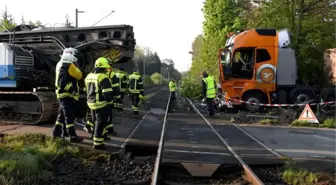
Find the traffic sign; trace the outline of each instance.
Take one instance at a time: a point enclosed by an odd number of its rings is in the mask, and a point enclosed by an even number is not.
[[[298,120],[301,121],[307,121],[309,123],[319,123],[319,122],[316,117],[315,115],[308,104],[307,104],[301,114]]]

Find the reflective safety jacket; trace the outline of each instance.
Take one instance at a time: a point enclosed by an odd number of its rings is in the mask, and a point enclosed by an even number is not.
[[[176,83],[172,81],[171,82],[170,80],[169,85],[170,92],[175,92],[177,87],[176,88]]]
[[[116,74],[116,76],[119,82],[120,92],[125,92],[129,85],[129,82],[127,77],[127,73],[123,71],[118,71]]]
[[[204,96],[206,96],[206,98],[215,98],[216,96],[216,86],[214,78],[212,76],[208,76],[205,78],[203,78],[203,91],[206,91],[204,92],[206,93],[203,92]]]
[[[116,76],[116,73],[112,70],[108,72],[107,73],[107,74],[111,82],[111,86],[113,90],[113,96],[117,98],[120,97],[120,93],[119,82]],[[114,101],[110,102],[113,103],[113,102]]]
[[[100,68],[96,68],[92,71],[94,72],[89,73],[85,79],[85,83],[87,94],[87,103],[89,108],[93,110],[99,109],[104,107],[108,105],[113,99],[113,91],[111,86],[111,82],[105,71],[105,69]]]
[[[143,86],[143,81],[141,77],[139,72],[134,72],[130,75],[129,76],[129,89],[130,93],[139,93],[143,94],[144,89]]]
[[[64,60],[62,60],[57,63],[55,74],[56,72],[55,81],[56,95],[58,99],[63,98],[69,97],[74,98],[76,97],[76,93],[80,93],[78,91],[78,82],[82,77],[82,73],[78,67],[74,64]]]

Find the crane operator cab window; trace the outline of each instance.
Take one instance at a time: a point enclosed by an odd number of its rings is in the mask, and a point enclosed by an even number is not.
[[[236,50],[232,58],[232,78],[245,79],[252,79],[253,77],[254,66],[255,52],[254,48],[244,48]]]

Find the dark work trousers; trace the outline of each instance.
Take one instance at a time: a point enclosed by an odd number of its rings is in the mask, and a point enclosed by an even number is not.
[[[112,110],[113,112],[113,107],[112,105],[108,105],[106,108],[107,110],[108,118],[104,128],[104,135],[107,134],[113,134],[113,125],[112,121],[113,117],[112,112],[113,114]]]
[[[59,106],[58,115],[56,121],[56,123],[53,129],[53,136],[56,137],[61,137],[63,129],[62,129],[64,125],[67,129],[68,133],[70,137],[77,136],[74,126],[75,114],[74,107],[75,109],[75,102],[73,98],[67,97],[65,98],[63,98],[59,99]]]
[[[104,134],[103,134],[105,126],[108,121],[109,112],[109,108],[110,107],[106,106],[105,107],[91,111],[92,119],[93,120],[95,124],[94,133],[94,145],[103,145],[104,143]]]
[[[171,91],[171,101],[175,101],[176,99],[176,91]]]
[[[125,96],[125,92],[120,92],[120,97],[121,98],[117,99],[117,103],[121,105],[122,107],[124,96]]]
[[[206,101],[208,109],[209,115],[214,115],[213,100],[213,98],[206,98]]]
[[[86,122],[85,126],[89,133],[93,131],[94,129],[94,123],[95,123],[92,117],[93,117],[92,114],[92,110],[88,107],[87,106],[86,118]]]
[[[139,112],[138,105],[140,100],[139,95],[141,94],[137,93],[133,93],[131,94],[132,104],[132,108],[133,112]]]

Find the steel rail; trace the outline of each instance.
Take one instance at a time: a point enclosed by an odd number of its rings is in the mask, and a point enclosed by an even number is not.
[[[157,183],[159,171],[159,168],[161,161],[162,154],[164,142],[164,136],[166,128],[165,129],[166,125],[167,117],[170,103],[171,95],[171,93],[170,92],[167,104],[164,118],[162,128],[159,144],[157,152],[157,154],[154,167],[154,172],[153,170],[151,185],[156,185]]]
[[[247,180],[254,185],[264,185],[264,184],[257,176],[252,170],[241,158],[233,149],[228,143],[217,131],[211,124],[199,111],[189,98],[187,98],[187,99],[194,110],[198,115],[202,117],[202,118],[217,136],[221,141],[228,149],[239,162],[242,166],[244,170]]]

